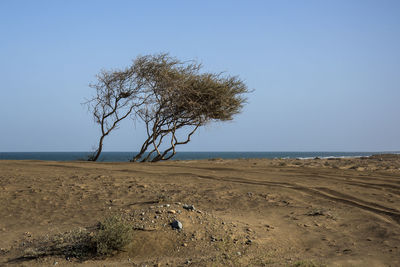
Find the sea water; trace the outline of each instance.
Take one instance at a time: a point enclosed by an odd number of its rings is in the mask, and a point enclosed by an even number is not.
[[[369,156],[375,154],[386,153],[384,152],[178,152],[171,160],[193,160],[218,158],[225,159],[239,159],[262,158],[266,158],[270,159],[277,158],[298,158],[303,159],[319,157],[319,158],[342,157],[356,157]],[[0,160],[39,160],[62,161],[86,160],[90,154],[90,152],[0,152]],[[111,162],[125,162],[131,160],[136,153],[134,152],[103,152],[98,161]],[[392,153],[399,153],[397,152],[389,152]]]

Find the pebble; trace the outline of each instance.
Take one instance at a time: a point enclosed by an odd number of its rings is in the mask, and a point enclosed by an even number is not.
[[[174,210],[168,210],[167,212],[171,214],[176,214],[176,211]]]
[[[175,220],[171,223],[171,227],[174,229],[181,230],[183,227],[182,223],[180,222],[181,221]]]
[[[187,210],[194,211],[195,209],[194,205],[185,205],[187,204],[183,205],[183,208]]]
[[[240,256],[241,256],[241,252],[237,252],[237,255]]]

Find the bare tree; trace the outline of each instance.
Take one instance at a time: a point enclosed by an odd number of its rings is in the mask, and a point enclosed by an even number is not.
[[[131,67],[124,70],[110,71],[103,71],[97,75],[97,82],[89,85],[96,90],[95,96],[86,103],[89,109],[92,113],[96,123],[100,126],[101,133],[96,150],[88,158],[89,161],[96,161],[99,157],[102,151],[104,138],[110,134],[114,130],[118,128],[119,124],[122,120],[135,113],[135,108],[137,108],[145,102],[145,95],[143,91],[143,80],[136,74],[135,65],[134,63]]]
[[[176,146],[188,143],[194,133],[199,127],[211,122],[231,120],[235,114],[240,112],[245,101],[243,94],[248,92],[246,85],[237,77],[226,77],[221,74],[207,73],[200,73],[201,65],[193,61],[183,62],[166,54],[142,57],[140,66],[137,70],[148,85],[148,97],[145,103],[136,113],[142,119],[146,126],[147,138],[144,142],[139,153],[135,155],[132,161],[153,161],[168,160],[176,154]],[[178,129],[184,137],[181,141],[178,137]],[[160,145],[168,146],[161,152]]]

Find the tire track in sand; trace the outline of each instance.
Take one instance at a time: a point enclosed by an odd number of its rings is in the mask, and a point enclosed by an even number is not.
[[[321,187],[313,188],[306,187],[299,185],[290,183],[282,182],[251,181],[240,178],[228,177],[217,177],[191,174],[191,175],[201,179],[215,180],[229,182],[244,184],[282,187],[299,191],[318,197],[341,203],[350,206],[374,213],[374,214],[388,216],[400,226],[400,211],[380,205],[375,203],[363,201],[363,200],[340,193],[330,189]]]

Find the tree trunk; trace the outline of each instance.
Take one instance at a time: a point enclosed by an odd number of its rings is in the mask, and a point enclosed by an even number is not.
[[[99,145],[97,150],[94,153],[94,154],[89,157],[88,161],[97,161],[102,151],[104,137],[107,135],[102,135],[99,141]]]

